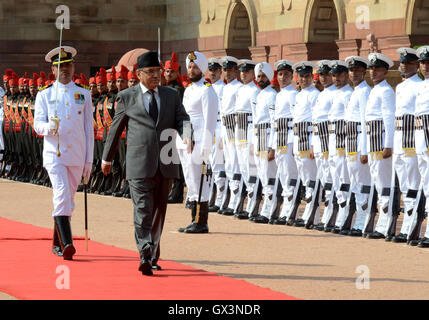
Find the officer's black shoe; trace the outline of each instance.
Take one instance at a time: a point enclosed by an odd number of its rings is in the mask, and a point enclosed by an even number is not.
[[[256,218],[260,216],[259,214],[254,216],[249,216],[248,220],[252,222],[254,222]]]
[[[407,244],[411,246],[417,246],[421,240],[421,239],[419,240],[413,240],[407,241]]]
[[[406,243],[407,241],[407,235],[402,233],[399,234],[393,237],[392,241],[396,243]]]
[[[385,236],[381,233],[377,231],[370,233],[367,235],[368,240],[369,239],[385,239]]]
[[[183,195],[182,197],[178,196],[178,197],[169,196],[168,199],[168,203],[173,204],[178,204],[183,203]]]
[[[227,216],[231,216],[234,215],[234,210],[229,208],[228,208],[224,210],[223,210],[222,214]]]
[[[62,255],[64,260],[72,260],[73,255],[75,254],[76,250],[73,245],[73,242],[71,230],[69,217],[65,216],[54,217],[55,222],[55,226],[58,237],[58,241],[61,247]]]
[[[219,207],[215,205],[210,207],[209,207],[208,211],[211,212],[218,212],[220,208],[221,207]]]
[[[298,227],[304,227],[305,225],[305,223],[303,219],[298,219],[294,222],[293,226]]]
[[[314,228],[314,225],[312,224],[307,224],[303,227],[305,227],[305,229],[309,229],[310,230]]]
[[[62,256],[62,253],[60,244],[57,232],[54,225],[53,240],[52,247],[52,251],[55,255],[60,256]]]
[[[184,230],[185,233],[207,233],[209,232],[208,225],[206,224],[204,225],[194,222],[190,227]]]
[[[324,223],[320,223],[316,225],[312,228],[319,231],[323,231],[325,227]]]
[[[274,224],[279,225],[286,225],[287,219],[286,221],[286,216],[282,216],[284,217],[281,217],[275,220],[274,223]]]
[[[162,269],[160,265],[156,263],[153,263],[152,261],[152,270],[159,271],[163,270]]]
[[[138,270],[144,275],[148,275],[149,276],[153,275],[152,266],[151,261],[147,259],[144,259],[141,263]]]
[[[418,247],[424,248],[428,248],[429,246],[429,239],[425,237],[423,237],[418,243]]]
[[[245,211],[242,211],[242,212],[234,214],[234,216],[238,219],[243,220],[248,219],[249,215],[249,213]]]
[[[270,218],[268,222],[268,224],[272,224],[273,225],[276,220],[275,218]]]
[[[193,223],[193,221],[191,224],[186,227],[182,227],[178,229],[178,232],[185,232],[185,230],[191,227]]]
[[[332,231],[330,232],[337,234],[339,234],[341,231],[340,227],[336,226],[332,229]]]
[[[264,216],[260,215],[254,219],[253,222],[263,224],[267,224],[269,221],[269,219]]]
[[[391,242],[394,237],[393,235],[388,235],[385,237],[385,241],[387,242]]]
[[[362,236],[362,230],[357,229],[354,229],[350,230],[348,234],[349,236],[360,237]]]
[[[348,236],[351,230],[349,229],[341,229],[339,233],[340,235],[344,235]]]
[[[188,209],[192,209],[192,203],[188,198],[186,201],[185,208]]]
[[[332,232],[334,228],[335,227],[330,227],[326,226],[324,229],[324,232]]]
[[[293,226],[296,220],[292,219],[288,219],[286,223],[286,225],[291,226]]]

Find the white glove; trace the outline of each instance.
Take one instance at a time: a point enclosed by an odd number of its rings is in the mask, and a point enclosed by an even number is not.
[[[49,121],[49,130],[50,134],[54,135],[54,137],[57,133],[59,128],[59,119],[57,118],[51,117]]]
[[[203,148],[201,151],[200,158],[201,156],[202,161],[206,163],[206,165],[209,161],[209,159],[211,152],[211,150],[209,149]]]
[[[92,168],[92,163],[85,163],[85,164],[82,175],[83,176],[84,184],[86,185],[88,182],[91,174]]]

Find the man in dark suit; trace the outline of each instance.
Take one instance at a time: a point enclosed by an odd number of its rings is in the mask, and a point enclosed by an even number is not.
[[[145,275],[153,275],[152,270],[162,270],[157,263],[160,253],[160,239],[165,217],[168,195],[172,179],[177,178],[179,174],[177,162],[163,155],[173,152],[174,144],[161,136],[164,130],[176,130],[188,146],[188,152],[191,152],[191,141],[192,131],[189,117],[182,104],[179,95],[176,90],[160,85],[161,69],[157,53],[152,51],[138,57],[137,66],[137,74],[140,84],[120,92],[117,97],[117,109],[104,147],[102,168],[105,175],[110,172],[112,161],[123,129],[127,126],[126,177],[129,183],[134,209],[135,238],[140,255],[140,263],[139,270]],[[164,149],[169,147],[171,151],[166,153]],[[169,137],[174,136],[169,133]]]

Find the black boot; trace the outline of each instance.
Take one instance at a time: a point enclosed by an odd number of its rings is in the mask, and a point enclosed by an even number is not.
[[[210,195],[209,202],[209,208],[213,208],[211,207],[215,206],[216,199],[217,193],[217,187],[215,183],[213,183],[213,186],[212,191]],[[213,212],[211,211],[209,210],[209,212]]]
[[[127,198],[131,199],[130,190],[129,184],[127,182],[127,185],[125,189],[123,197],[126,198]]]
[[[207,221],[208,223],[208,202],[201,202],[198,206],[195,221],[190,227],[184,230],[185,233],[208,233],[209,231]]]
[[[244,185],[243,187],[240,199],[239,204],[235,212],[234,211],[234,216],[239,219],[248,219],[248,217],[249,213],[246,211],[244,211],[244,205],[247,195],[247,191]]]
[[[113,193],[118,191],[120,186],[121,181],[121,177],[119,173],[114,173],[111,180],[111,187],[107,190],[102,193],[104,195],[112,195]]]
[[[116,192],[114,192],[111,194],[115,197],[123,197],[125,191],[127,186],[127,182],[125,179],[120,182],[120,187],[122,184],[122,188],[120,188],[120,190]]]
[[[71,260],[76,251],[73,245],[72,232],[71,233],[70,218],[67,216],[60,216],[58,217],[54,217],[55,221],[56,229],[60,244],[60,245],[64,260]]]
[[[168,203],[183,203],[183,199],[184,187],[183,181],[180,179],[175,179],[174,182],[171,192],[168,198]]]
[[[191,203],[190,201],[191,217],[192,221],[191,224],[186,227],[182,227],[177,230],[180,232],[185,232],[185,230],[191,227],[194,222],[196,217],[197,207],[197,203],[196,201],[192,201]]]
[[[218,212],[220,214],[224,214],[228,209],[229,201],[230,203],[231,193],[230,188],[228,186],[224,186],[227,188],[226,193],[227,191],[226,197],[221,207]]]
[[[56,224],[54,221],[53,239],[52,247],[52,251],[55,255],[60,256],[62,256],[63,255],[61,249],[61,247],[58,235],[56,228]]]

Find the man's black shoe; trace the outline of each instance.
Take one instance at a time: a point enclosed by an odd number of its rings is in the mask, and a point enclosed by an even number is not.
[[[284,217],[281,217],[275,220],[274,223],[274,224],[279,225],[286,225],[286,216],[282,216]]]
[[[376,232],[373,232],[367,235],[367,238],[370,239],[385,239],[385,236],[379,232],[375,231]]]
[[[222,213],[223,215],[230,216],[234,215],[234,210],[229,208],[228,208],[222,211]]]
[[[348,234],[352,231],[348,229],[341,229],[339,234],[342,235],[347,235],[345,236],[350,235]]]
[[[208,211],[211,212],[218,212],[220,208],[221,207],[219,207],[215,205],[210,207],[209,207]]]
[[[244,211],[239,213],[234,214],[234,216],[238,219],[243,220],[248,219],[249,215],[248,212]]]
[[[393,237],[392,241],[396,243],[406,243],[407,241],[407,235],[402,233],[399,234]]]
[[[190,226],[190,227],[185,229],[184,232],[187,233],[207,233],[209,232],[208,225],[202,225],[195,222]]]
[[[389,235],[388,234],[385,238],[386,243],[387,242],[391,242],[394,237],[395,236]]]
[[[150,261],[145,259],[140,265],[138,270],[142,272],[143,275],[153,275],[151,262]]]
[[[185,232],[185,230],[191,227],[193,223],[192,223],[186,227],[182,227],[178,229],[178,232]]]
[[[362,230],[357,229],[353,229],[351,230],[350,230],[348,235],[351,236],[357,237],[361,237],[362,235]]]
[[[286,225],[291,226],[293,226],[296,220],[292,219],[288,219],[286,223]]]
[[[152,266],[152,270],[161,271],[162,270],[161,266],[156,263],[153,263]]]
[[[305,225],[305,224],[304,220],[300,219],[297,219],[293,224],[293,226],[298,227],[304,227]]]
[[[333,227],[325,227],[324,230],[324,232],[333,232],[331,231],[335,228]]]
[[[338,226],[335,226],[332,230],[331,232],[337,234],[338,234],[342,231],[341,230]]]
[[[269,219],[264,216],[260,215],[254,219],[253,222],[263,224],[267,224],[269,221]]]
[[[428,248],[429,246],[429,239],[425,237],[423,237],[418,243],[418,247],[424,248]]]
[[[407,242],[408,245],[413,246],[417,246],[420,242],[422,240],[411,240]]]
[[[312,228],[319,231],[324,231],[324,223],[320,223],[316,225]]]
[[[170,195],[168,198],[168,203],[173,204],[178,204],[183,203],[183,196],[181,197],[177,197]]]

